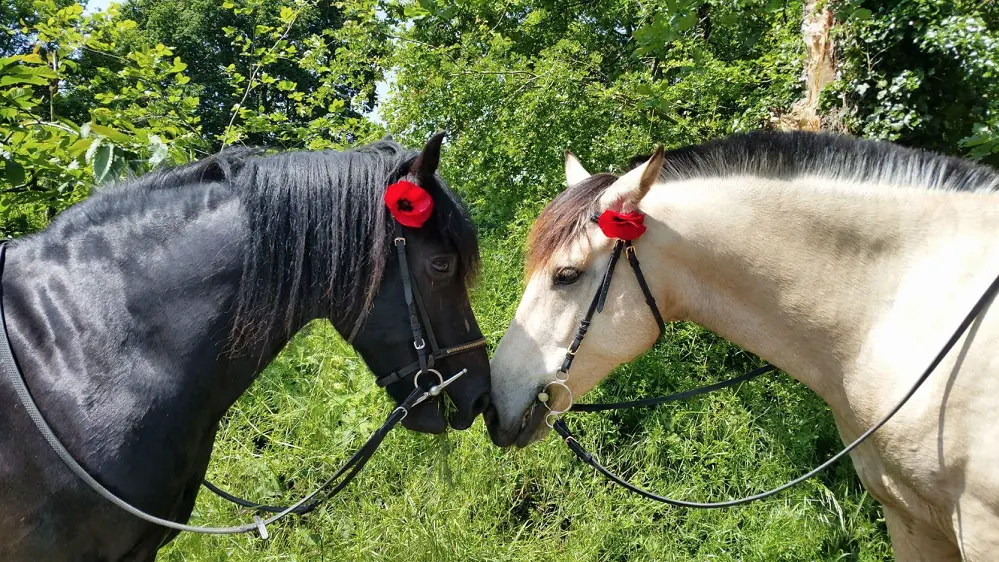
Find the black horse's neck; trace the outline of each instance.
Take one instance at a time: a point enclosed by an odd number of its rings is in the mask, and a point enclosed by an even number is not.
[[[245,261],[241,251],[249,234],[245,214],[237,197],[220,185],[145,192],[143,204],[133,204],[129,214],[106,214],[93,221],[77,215],[99,212],[86,202],[43,233],[20,242],[11,249],[4,277],[5,305],[12,344],[29,382],[40,390],[40,405],[50,398],[56,407],[74,402],[83,409],[67,422],[67,431],[78,423],[96,443],[112,437],[92,433],[121,428],[122,417],[142,417],[168,413],[155,410],[166,405],[188,425],[210,428],[253,379],[257,371],[284,342],[272,337],[264,356],[232,360],[227,353],[235,305]]]

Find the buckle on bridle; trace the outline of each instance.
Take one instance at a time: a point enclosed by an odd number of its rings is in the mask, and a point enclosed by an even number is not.
[[[630,252],[634,258],[635,257],[637,260],[637,251],[634,245],[630,244],[625,247],[625,252],[626,254]]]
[[[402,245],[406,246],[406,239],[403,237],[397,237],[395,238],[394,239],[394,243],[397,247],[398,246],[401,240]]]
[[[418,344],[415,340],[414,342],[414,346],[416,350],[421,350],[425,348],[426,346],[425,340],[421,337],[419,342]]]

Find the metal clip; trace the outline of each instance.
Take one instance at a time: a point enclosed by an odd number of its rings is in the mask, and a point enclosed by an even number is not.
[[[397,411],[401,411],[403,412],[403,416],[400,420],[400,422],[404,420],[408,415],[408,409],[402,406],[398,406],[393,412],[393,414]]]
[[[257,525],[257,529],[260,534],[262,540],[269,540],[269,534],[264,524],[264,522],[259,516],[255,515],[254,517],[254,521]]]

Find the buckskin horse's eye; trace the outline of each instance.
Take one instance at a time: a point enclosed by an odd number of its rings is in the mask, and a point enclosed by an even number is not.
[[[431,265],[434,270],[439,273],[445,274],[449,272],[451,268],[450,260],[443,258],[437,258],[432,261]]]
[[[554,283],[557,285],[569,285],[574,283],[578,280],[582,273],[580,270],[573,267],[564,267],[555,272],[554,279]]]

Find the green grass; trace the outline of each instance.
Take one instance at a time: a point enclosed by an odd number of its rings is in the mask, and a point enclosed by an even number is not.
[[[513,561],[886,560],[892,559],[880,508],[863,490],[849,462],[777,498],[727,510],[687,510],[658,505],[607,485],[553,437],[524,451],[503,451],[492,445],[480,420],[468,431],[433,437],[400,430],[392,433],[365,470],[346,491],[309,516],[273,525],[268,542],[253,536],[218,537],[183,534],[160,554],[165,561],[475,560]],[[781,373],[675,407],[573,417],[570,421],[582,439],[614,468],[645,487],[681,498],[703,500],[735,497],[779,485],[832,455],[841,445],[826,406],[809,391]],[[227,417],[209,470],[210,479],[241,495],[271,502],[288,502],[311,490],[337,467],[380,424],[392,406],[359,359],[326,323],[316,323],[296,338]],[[677,391],[750,370],[757,360],[693,325],[673,325],[667,342],[617,372],[587,398],[595,402]],[[495,346],[514,311],[520,292],[521,237],[484,240],[485,264],[473,302],[484,333]],[[245,522],[249,517],[204,491],[200,496],[193,521],[202,524]]]

